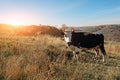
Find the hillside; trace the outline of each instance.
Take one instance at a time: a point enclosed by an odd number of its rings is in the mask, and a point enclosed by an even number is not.
[[[40,25],[36,26],[38,25],[23,26],[15,27],[10,25],[4,24],[0,24],[0,32],[1,36],[3,34],[9,34],[20,35],[29,36],[44,35],[49,34],[47,35],[58,36],[62,36],[61,33],[61,31],[55,27],[54,26],[44,25]],[[84,31],[87,32],[101,33],[105,36],[105,40],[110,41],[115,41],[120,42],[120,36],[119,38],[120,34],[120,25],[101,25],[99,26],[90,26],[86,27],[88,26],[84,27],[72,27],[75,28],[77,30],[79,29]],[[70,26],[69,28],[71,28]]]
[[[86,32],[87,31],[88,32],[101,33],[105,36],[105,40],[111,41],[115,41],[120,42],[120,25],[102,25],[98,26],[94,26],[82,27],[76,27],[76,29],[80,29]]]
[[[24,36],[22,35],[26,36],[30,36],[43,35],[48,35],[57,36],[61,36],[61,34],[60,29],[59,31],[56,27],[47,25],[37,25],[23,26],[16,26],[18,27],[14,26],[5,24],[0,24],[0,33],[1,35],[4,34],[2,35],[7,34],[21,35]]]

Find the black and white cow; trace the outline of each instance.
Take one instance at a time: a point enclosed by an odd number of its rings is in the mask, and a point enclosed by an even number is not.
[[[97,46],[99,46],[99,48],[101,51],[101,52],[103,59],[103,63],[105,61],[106,57],[106,52],[104,48],[104,38],[103,34],[101,34],[93,33],[95,34],[86,32],[78,31],[80,32],[76,31],[78,32],[74,31],[64,31],[64,38],[69,47],[73,50],[73,54],[77,59],[78,60],[79,51],[81,51],[78,49],[83,48],[88,48],[86,49],[95,48]]]

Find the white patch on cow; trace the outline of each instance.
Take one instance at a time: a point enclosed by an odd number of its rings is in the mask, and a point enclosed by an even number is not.
[[[71,31],[65,31],[64,34],[64,36],[66,43],[71,42],[71,35],[72,37]]]

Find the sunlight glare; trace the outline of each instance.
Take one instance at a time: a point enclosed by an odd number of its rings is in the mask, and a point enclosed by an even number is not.
[[[14,26],[26,25],[24,24],[26,23],[22,20],[11,20],[6,23],[13,25]]]
[[[21,26],[27,25],[31,25],[35,20],[35,17],[31,14],[26,13],[24,12],[20,13],[19,11],[19,13],[15,12],[11,12],[13,13],[6,14],[4,17],[3,21],[4,23],[12,25],[16,27]]]

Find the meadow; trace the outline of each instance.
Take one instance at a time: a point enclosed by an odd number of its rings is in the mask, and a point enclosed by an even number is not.
[[[108,57],[107,62],[105,63],[102,62],[101,55],[98,59],[94,60],[93,58],[94,54],[94,51],[92,51],[82,52],[82,57],[81,57],[79,62],[77,62],[73,59],[72,58],[72,52],[69,48],[65,47],[67,46],[65,42],[60,38],[62,37],[55,37],[48,35],[28,36],[5,35],[4,35],[1,35],[0,38],[0,80],[120,80],[120,43],[118,42],[110,41],[106,41],[105,43],[105,47]],[[71,58],[68,58],[68,56],[71,56]]]

